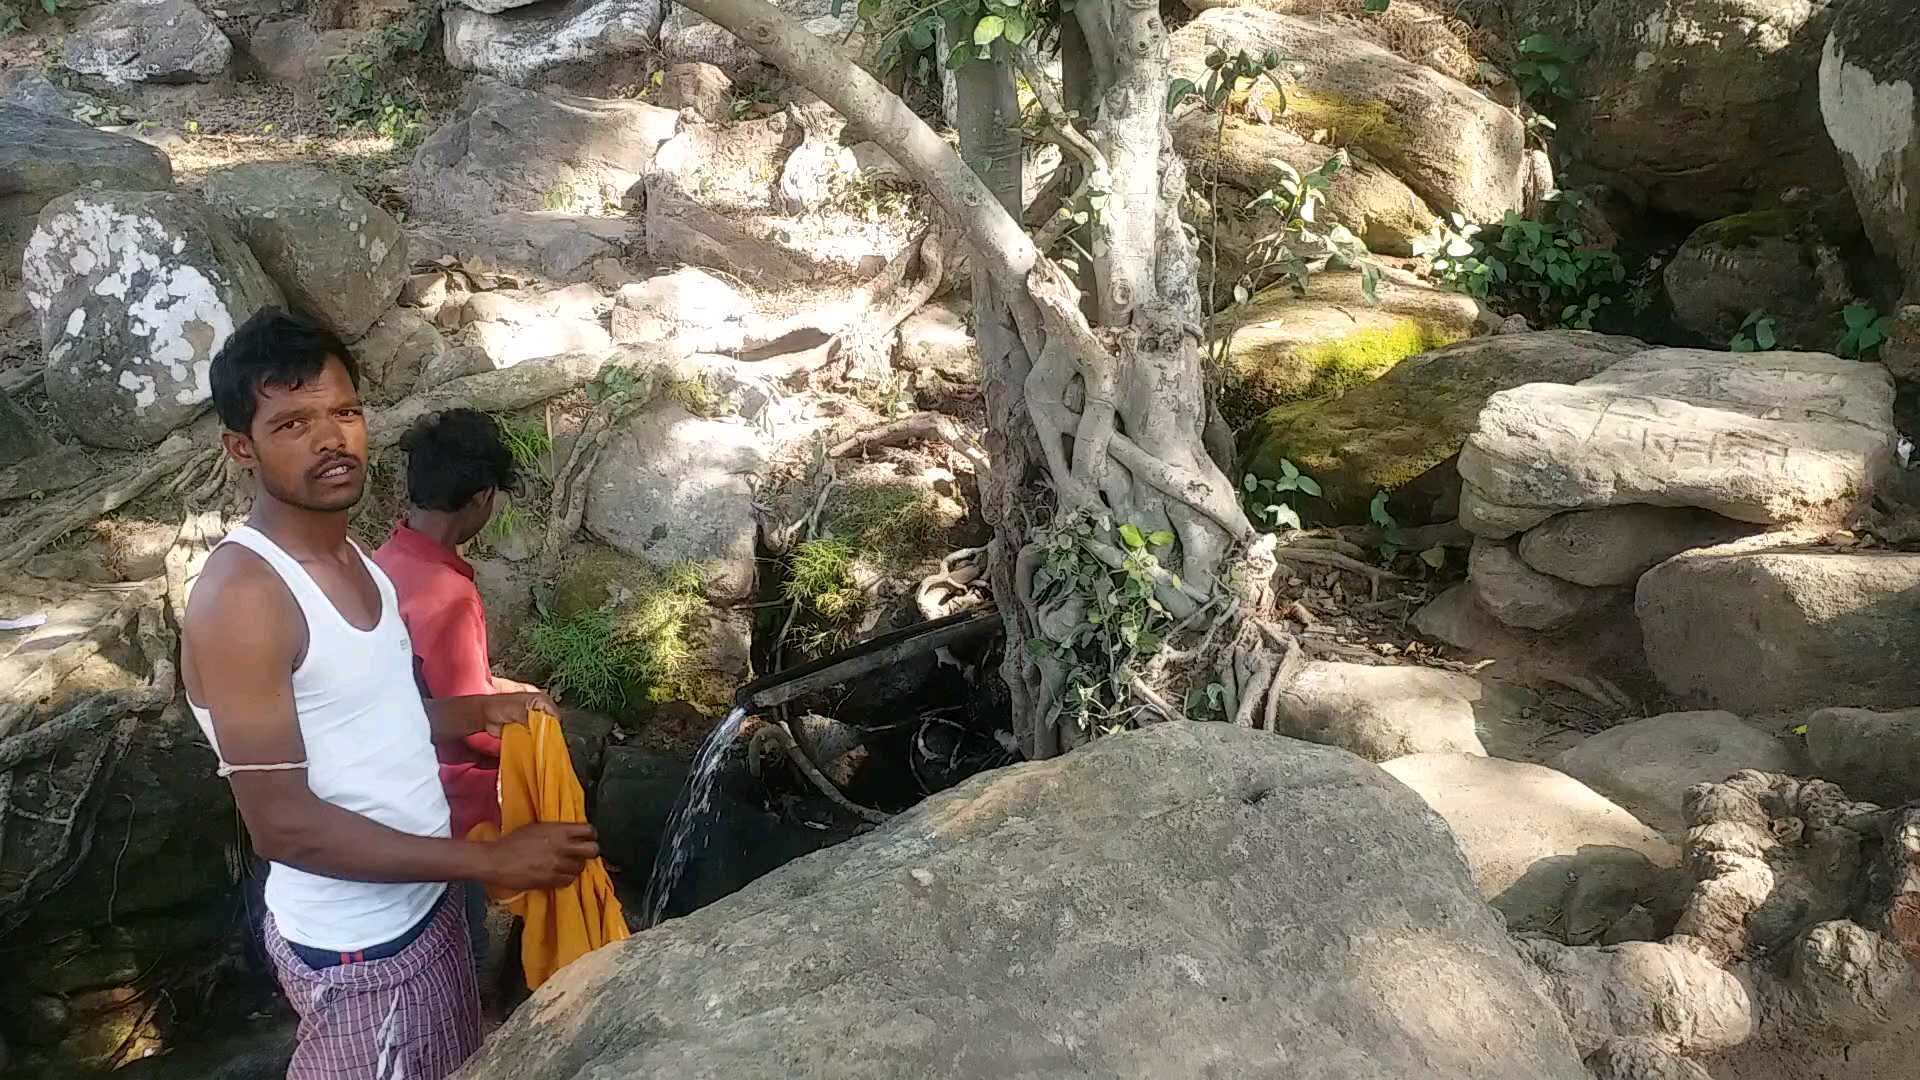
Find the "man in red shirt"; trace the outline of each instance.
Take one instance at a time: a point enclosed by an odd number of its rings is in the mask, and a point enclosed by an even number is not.
[[[400,444],[407,452],[409,514],[372,558],[394,583],[402,617],[412,641],[423,693],[431,698],[535,691],[531,686],[492,676],[484,611],[471,566],[456,550],[481,532],[491,518],[499,494],[513,490],[519,480],[514,460],[492,417],[472,409],[455,409],[422,419]],[[481,822],[499,823],[498,781],[500,738],[481,731],[461,741],[437,744],[441,778],[451,813],[453,835],[457,840]],[[469,911],[477,959],[484,948],[484,891],[468,889],[478,911]]]

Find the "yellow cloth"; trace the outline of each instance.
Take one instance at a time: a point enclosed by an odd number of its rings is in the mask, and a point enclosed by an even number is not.
[[[524,920],[522,963],[528,986],[536,989],[562,967],[590,951],[630,936],[603,860],[591,859],[576,882],[561,888],[511,894],[489,887],[489,893]],[[529,711],[527,726],[509,725],[503,730],[500,760],[501,824],[483,823],[469,832],[468,839],[490,840],[530,823],[579,823],[587,821],[584,792],[576,777],[558,718],[541,711]]]

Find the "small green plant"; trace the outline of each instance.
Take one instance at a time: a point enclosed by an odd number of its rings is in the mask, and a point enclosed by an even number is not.
[[[1498,226],[1474,226],[1455,213],[1436,224],[1434,231],[1416,244],[1416,254],[1428,258],[1435,276],[1451,287],[1510,311],[1517,310],[1537,324],[1591,330],[1596,315],[1624,293],[1626,267],[1614,252],[1592,246],[1578,219],[1584,200],[1571,192],[1555,192],[1547,197],[1545,219],[1529,219],[1509,211]]]
[[[537,471],[542,469],[546,457],[552,448],[552,437],[542,423],[518,420],[508,417],[500,417],[495,420],[502,439],[512,456],[517,468],[523,471]]]
[[[1778,345],[1777,321],[1771,316],[1762,311],[1755,311],[1748,314],[1728,345],[1731,352],[1771,351]]]
[[[1544,98],[1572,99],[1575,95],[1571,72],[1572,66],[1582,58],[1581,53],[1545,33],[1536,33],[1522,40],[1519,46],[1520,57],[1513,66],[1512,73],[1524,98],[1538,107]]]
[[[1882,315],[1869,304],[1856,302],[1847,306],[1842,313],[1844,332],[1836,347],[1837,354],[1847,358],[1870,359],[1877,357],[1881,346],[1889,337],[1894,321],[1891,316]]]
[[[1322,490],[1318,482],[1303,473],[1289,460],[1280,459],[1281,476],[1274,478],[1261,478],[1250,472],[1244,475],[1242,483],[1246,507],[1254,521],[1268,525],[1277,530],[1283,528],[1297,530],[1302,528],[1302,519],[1295,501],[1301,496],[1321,498]]]
[[[516,505],[509,503],[495,512],[488,521],[482,533],[483,537],[491,547],[497,547],[525,528],[530,520],[526,512]]]
[[[735,94],[730,103],[730,110],[732,118],[737,121],[745,118],[760,106],[774,104],[775,96],[767,90],[756,89]]]
[[[1035,596],[1042,604],[1071,603],[1084,607],[1084,615],[1061,642],[1032,638],[1028,645],[1035,653],[1060,659],[1067,672],[1060,703],[1086,732],[1105,733],[1131,726],[1133,713],[1126,705],[1135,662],[1155,654],[1172,620],[1155,596],[1156,581],[1163,572],[1155,552],[1169,549],[1176,537],[1166,530],[1147,534],[1132,524],[1122,524],[1117,531],[1122,548],[1117,566],[1110,565],[1095,537],[1111,534],[1110,523],[1075,515],[1035,534],[1045,553],[1032,581]]]
[[[681,564],[634,590],[618,588],[603,606],[564,617],[549,615],[529,633],[528,647],[534,658],[550,671],[549,686],[580,707],[603,712],[620,712],[637,696],[659,703],[681,693],[691,660],[690,635],[694,620],[704,606],[702,577],[696,567]]]
[[[843,621],[858,613],[864,606],[866,598],[854,575],[855,552],[851,544],[838,536],[828,535],[803,542],[796,546],[789,561],[789,575],[785,588],[786,598],[832,621]]]
[[[1407,546],[1404,530],[1389,508],[1390,494],[1383,490],[1377,492],[1369,506],[1369,519],[1380,531],[1382,539],[1378,549],[1384,563],[1392,563]],[[1446,548],[1442,545],[1436,545],[1419,553],[1421,561],[1435,570],[1442,568],[1446,561]]]
[[[329,80],[323,94],[335,124],[387,138],[400,150],[413,146],[425,133],[427,116],[424,95],[409,71],[431,37],[436,17],[435,5],[417,5],[413,12],[386,25],[361,51],[332,61]]]

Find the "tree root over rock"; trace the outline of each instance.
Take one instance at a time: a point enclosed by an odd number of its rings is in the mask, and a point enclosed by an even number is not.
[[[767,744],[776,744],[806,779],[836,806],[870,823],[877,824],[886,822],[892,815],[857,804],[846,797],[818,768],[804,753],[793,736],[783,724],[769,721],[758,728],[749,743],[750,758],[756,762],[764,761]]]
[[[1687,864],[1697,880],[1673,934],[1663,941],[1574,947],[1543,939],[1520,941],[1522,952],[1538,969],[1598,1080],[1706,1077],[1696,1059],[1750,1043],[1844,1045],[1873,1039],[1920,1008],[1920,806],[1889,810],[1854,802],[1832,784],[1748,770],[1720,784],[1698,784],[1687,793]]]

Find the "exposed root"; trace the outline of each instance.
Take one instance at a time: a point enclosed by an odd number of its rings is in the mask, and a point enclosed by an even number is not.
[[[879,447],[896,446],[917,441],[944,443],[952,447],[969,461],[977,477],[985,477],[991,469],[986,450],[952,417],[937,412],[920,412],[867,428],[833,446],[829,453],[834,457],[841,457]]]
[[[1382,568],[1368,565],[1350,556],[1334,550],[1323,550],[1283,545],[1275,549],[1274,557],[1280,561],[1300,565],[1327,566],[1364,576],[1369,580],[1372,600],[1379,600],[1382,582],[1402,580],[1399,576]]]
[[[890,820],[892,815],[857,804],[848,799],[806,756],[790,732],[783,724],[770,722],[760,726],[751,740],[750,750],[756,757],[765,755],[762,743],[777,743],[797,769],[828,799],[842,809],[876,825]]]
[[[923,579],[916,590],[916,606],[923,618],[931,621],[954,613],[956,599],[977,593],[987,569],[985,563],[986,547],[974,547],[953,552],[942,558],[940,570]]]
[[[125,469],[90,480],[52,505],[39,507],[30,517],[34,523],[13,542],[0,550],[0,573],[17,571],[49,544],[136,499],[165,478],[171,477],[201,452],[190,437],[177,434],[149,454],[138,457]]]

